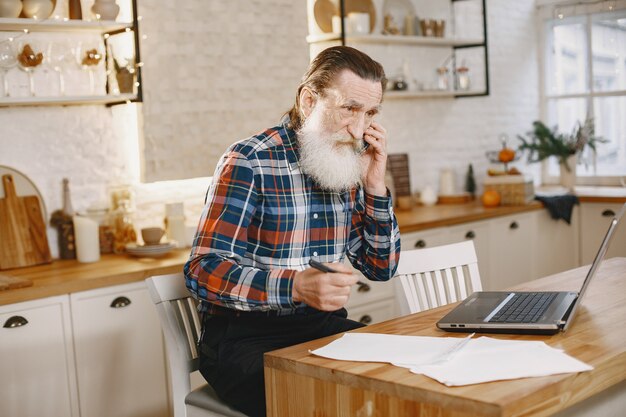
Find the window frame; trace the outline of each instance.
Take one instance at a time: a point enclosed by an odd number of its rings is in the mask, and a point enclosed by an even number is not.
[[[626,97],[626,90],[600,91],[594,91],[593,58],[593,22],[604,17],[618,18],[626,18],[626,9],[620,9],[609,11],[589,10],[584,13],[558,18],[558,11],[560,6],[565,7],[572,4],[566,2],[560,3],[550,2],[550,7],[537,6],[540,10],[537,14],[537,25],[539,29],[539,79],[540,83],[539,100],[539,112],[542,120],[548,121],[550,100],[584,98],[587,111],[591,117],[595,117],[594,99],[601,97]],[[579,93],[555,94],[547,94],[548,81],[547,76],[551,61],[552,29],[557,24],[580,22],[585,25],[585,49],[587,70],[585,82],[585,92]],[[608,176],[604,175],[577,175],[576,180],[576,185],[621,186],[625,175]],[[549,160],[541,162],[541,179],[543,184],[550,185],[559,184],[559,175],[550,175],[549,168]],[[595,153],[593,162],[595,166]]]

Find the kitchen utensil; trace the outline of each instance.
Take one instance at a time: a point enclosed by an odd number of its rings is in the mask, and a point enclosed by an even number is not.
[[[17,197],[12,175],[7,174],[2,176],[5,198],[0,199],[0,269],[6,269],[52,262],[46,234],[46,227],[42,215],[38,198],[34,196]]]
[[[13,182],[17,195],[37,195],[44,219],[48,218],[44,201],[42,195],[32,180],[31,180],[23,173],[11,167],[0,165],[0,177],[6,174],[10,174],[13,178]],[[5,197],[4,188],[0,186],[0,199]]]
[[[0,291],[28,287],[33,285],[32,280],[25,278],[14,277],[12,276],[0,274]]]

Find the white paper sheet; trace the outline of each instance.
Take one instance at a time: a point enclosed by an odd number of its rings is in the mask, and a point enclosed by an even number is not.
[[[411,372],[425,375],[449,386],[466,385],[492,381],[541,376],[564,373],[589,371],[594,368],[557,349],[552,348],[540,341],[527,341],[503,340],[486,337],[479,337],[470,341],[446,361],[438,361],[442,356],[460,342],[463,338],[448,337],[440,338],[434,337],[406,336],[366,333],[347,333],[341,338],[321,348],[311,352],[316,355],[339,360],[386,362],[402,367],[408,368]]]

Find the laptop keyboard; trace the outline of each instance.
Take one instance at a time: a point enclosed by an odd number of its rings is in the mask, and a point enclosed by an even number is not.
[[[543,315],[551,303],[556,297],[558,293],[541,292],[532,293],[516,293],[488,322],[525,323],[534,323]]]

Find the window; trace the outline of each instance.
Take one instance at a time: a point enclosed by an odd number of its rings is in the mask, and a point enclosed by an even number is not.
[[[557,126],[561,132],[571,132],[578,122],[583,122],[587,116],[594,118],[597,134],[609,141],[598,145],[596,153],[587,152],[581,156],[582,164],[577,167],[578,184],[617,185],[626,180],[626,1],[616,1],[586,2],[557,4],[550,0],[551,5],[540,7],[540,15],[543,28],[542,47],[544,58],[542,92],[542,118],[548,126]],[[551,159],[544,167],[544,183],[555,183],[559,172],[557,161]]]

